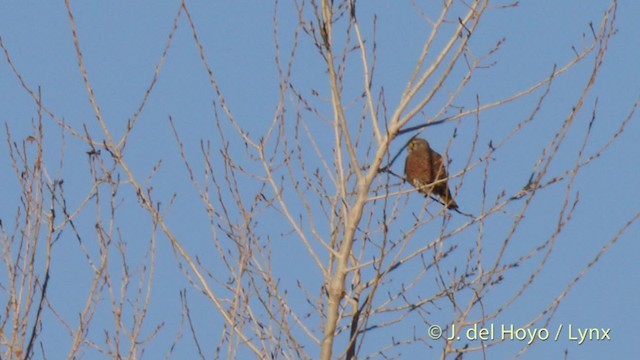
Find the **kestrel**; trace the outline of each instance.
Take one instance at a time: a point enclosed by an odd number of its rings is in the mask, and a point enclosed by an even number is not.
[[[414,138],[408,145],[408,153],[405,164],[405,173],[407,181],[417,189],[421,193],[427,197],[433,194],[438,195],[442,200],[448,209],[457,209],[458,206],[452,196],[447,184],[447,179],[448,175],[441,155],[431,149],[427,141],[421,138]]]

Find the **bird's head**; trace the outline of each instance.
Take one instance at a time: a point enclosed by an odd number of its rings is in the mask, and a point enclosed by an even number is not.
[[[410,152],[415,151],[426,151],[430,148],[428,143],[425,139],[419,138],[415,138],[410,141],[410,142],[408,146]]]

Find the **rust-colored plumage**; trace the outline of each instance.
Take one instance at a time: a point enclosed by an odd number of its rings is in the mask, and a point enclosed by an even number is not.
[[[458,206],[452,196],[447,183],[448,174],[444,165],[442,156],[430,148],[429,144],[426,140],[419,138],[415,138],[408,145],[409,150],[405,164],[405,174],[408,182],[427,197],[432,194],[438,195],[449,209],[457,209]]]

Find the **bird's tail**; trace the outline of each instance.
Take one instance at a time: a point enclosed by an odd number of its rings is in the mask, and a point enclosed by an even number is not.
[[[458,207],[457,203],[455,202],[449,189],[447,187],[443,200],[445,204],[448,209],[457,209]]]

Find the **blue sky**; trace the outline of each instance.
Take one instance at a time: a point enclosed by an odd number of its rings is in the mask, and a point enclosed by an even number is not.
[[[211,245],[212,234],[204,208],[188,179],[168,119],[171,115],[193,164],[202,164],[199,141],[219,142],[212,109],[221,110],[201,61],[188,24],[183,14],[156,83],[134,130],[126,154],[135,174],[144,180],[160,160],[161,167],[146,185],[153,186],[153,197],[168,206],[174,193],[177,197],[165,219],[192,254],[197,254],[215,270],[217,260]],[[477,71],[453,105],[473,108],[477,97],[482,104],[496,101],[531,85],[574,58],[573,46],[579,50],[591,39],[589,22],[597,29],[609,2],[572,0],[568,1],[523,1],[515,8],[489,9],[469,43],[476,56],[486,53],[504,38],[500,50],[485,61],[487,67]],[[579,194],[579,204],[545,267],[528,292],[493,323],[520,325],[557,295],[640,208],[638,140],[640,128],[635,114],[624,132],[602,157],[582,169],[572,191],[572,201]],[[162,53],[180,2],[72,2],[72,6],[85,63],[99,106],[114,137],[119,137],[142,100]],[[187,2],[210,65],[234,116],[256,141],[272,120],[278,100],[278,78],[274,61],[273,3],[267,1],[213,2]],[[566,297],[548,327],[611,328],[611,341],[542,341],[524,354],[521,359],[561,358],[567,349],[570,359],[631,358],[640,312],[640,280],[636,274],[640,227],[634,223]],[[27,86],[40,89],[47,108],[75,129],[85,126],[96,139],[102,139],[78,66],[66,10],[61,2],[1,2],[0,7],[0,37]],[[640,7],[636,2],[620,2],[616,17],[617,34],[612,38],[598,79],[551,169],[558,173],[570,166],[586,132],[597,97],[597,112],[586,154],[591,154],[610,140],[640,94],[640,29],[637,23]],[[556,80],[537,118],[496,155],[486,192],[490,203],[504,191],[511,196],[526,184],[535,161],[569,113],[586,82],[594,61],[592,55]],[[377,15],[377,58],[374,88],[383,88],[389,113],[395,108],[427,34],[427,28],[409,2],[379,1],[359,2],[358,15],[366,35],[371,35],[373,14]],[[211,341],[203,344],[207,358],[212,358],[223,321],[212,306],[184,278],[167,239],[158,232],[152,299],[144,330],[149,335],[158,324],[165,324],[143,355],[153,359],[167,354],[179,326],[180,291],[186,288],[201,334],[211,334]],[[93,276],[72,232],[66,230],[54,247],[49,299],[60,316],[73,324],[86,299],[82,293]],[[321,275],[311,266],[305,250],[274,212],[256,229],[272,242],[275,267],[295,307],[305,308],[305,299],[295,286],[298,280],[316,292],[322,285]],[[64,133],[64,165],[60,168],[61,131],[49,117],[44,116],[45,162],[52,178],[64,179],[68,203],[77,206],[90,187],[85,144]],[[8,127],[14,141],[20,142],[32,133],[31,121],[37,118],[37,106],[20,85],[3,55],[0,64],[0,121]],[[555,228],[566,183],[543,190],[515,237],[507,258],[516,259],[529,251]],[[329,95],[325,66],[307,35],[301,33],[292,80],[297,90],[315,101],[320,112],[330,117],[329,105],[318,100]],[[124,186],[119,191],[124,199],[117,219],[129,262],[142,263],[152,235],[149,215],[137,205],[131,189]],[[447,151],[452,174],[461,170],[468,156],[475,130],[474,118],[430,128],[423,134],[437,151]],[[500,139],[531,113],[537,99],[536,95],[481,114],[478,157],[486,150],[488,141]],[[6,231],[12,227],[20,201],[19,186],[8,155],[8,146],[5,140],[0,150],[0,215]],[[49,358],[60,358],[69,352],[70,338],[51,312],[45,313],[41,339]],[[483,170],[480,165],[466,175],[457,190],[457,201],[467,212],[480,213]],[[485,239],[487,255],[496,252],[522,202],[516,202],[486,222]],[[291,1],[278,5],[278,36],[285,62],[288,58],[297,18]],[[487,300],[490,307],[511,296],[533,268],[525,266],[510,273]],[[91,341],[102,341],[102,329],[112,326],[107,292],[92,324]],[[344,98],[355,99],[363,90],[356,56],[345,78]],[[490,358],[510,358],[524,344],[508,341],[489,350]],[[75,221],[90,245],[95,210],[90,207]],[[196,354],[186,334],[171,353],[171,358],[193,358]],[[331,151],[332,135],[320,122],[309,122],[328,155]],[[430,347],[410,346],[403,356],[439,355],[439,342]],[[367,335],[365,347],[387,342],[394,333],[381,330]],[[453,242],[464,249],[476,240],[476,227],[458,235]],[[401,202],[411,212],[420,212],[423,198],[413,194]],[[412,125],[437,112],[444,99],[436,99]],[[224,129],[238,154],[245,148],[231,127]],[[465,253],[446,261],[450,269],[464,265]],[[452,310],[446,308],[431,320],[446,322]],[[100,358],[89,346],[82,352],[86,358]],[[118,260],[110,263],[115,278],[121,271]],[[347,108],[348,115],[360,116],[361,106]],[[464,223],[463,217],[453,217],[450,227]],[[0,285],[6,281],[6,269],[0,270]],[[417,236],[430,236],[427,230],[439,228],[439,222]],[[402,173],[401,160],[394,165],[394,172]],[[392,151],[398,151],[404,142],[392,143]],[[246,162],[248,170],[257,170],[256,164]],[[293,116],[296,108],[291,105],[286,116]],[[464,359],[482,359],[477,352]],[[311,357],[319,353],[308,343]],[[257,186],[255,181],[245,180],[247,187]],[[95,255],[98,249],[89,245],[89,252]],[[456,126],[457,138],[449,142]],[[393,281],[403,282],[401,273]]]

